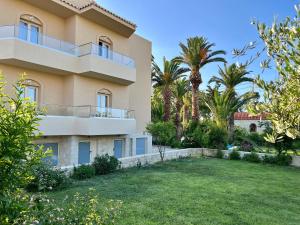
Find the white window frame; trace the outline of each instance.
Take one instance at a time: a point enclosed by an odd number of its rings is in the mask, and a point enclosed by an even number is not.
[[[21,24],[22,23],[27,24],[27,40],[25,40],[31,43],[37,44],[41,43],[41,39],[40,36],[42,28],[41,26],[35,23],[25,20],[21,19],[20,22],[20,26]],[[37,38],[37,42],[32,42],[31,39],[31,35],[32,27],[34,27],[38,29],[37,32],[38,37]]]
[[[38,86],[30,85],[25,85],[24,90],[24,98],[29,98],[28,91],[29,88],[31,88],[35,89],[35,100],[33,100],[33,102],[34,102],[38,103],[39,101],[39,88]],[[30,100],[31,102],[32,100],[31,98]]]

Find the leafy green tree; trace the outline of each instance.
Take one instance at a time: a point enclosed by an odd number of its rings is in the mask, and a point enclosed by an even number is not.
[[[172,94],[171,87],[174,83],[175,81],[184,76],[184,75],[188,70],[189,69],[180,67],[180,63],[176,61],[173,59],[169,62],[164,56],[163,61],[163,66],[162,70],[153,60],[152,65],[152,80],[154,83],[154,87],[157,88],[157,87],[161,88],[163,97],[164,107],[164,114],[163,118],[165,122],[170,120],[171,110],[171,100]]]
[[[253,78],[247,76],[251,73],[247,70],[246,65],[242,65],[232,64],[228,66],[224,63],[224,68],[219,67],[219,76],[213,76],[209,81],[209,83],[215,82],[217,85],[221,85],[225,87],[227,92],[233,92],[232,98],[236,98],[237,94],[236,91],[236,87],[241,84],[247,82],[253,82]],[[229,124],[228,128],[229,134],[230,139],[232,139],[234,130],[234,113],[237,111],[232,111],[231,115],[229,117]]]
[[[179,45],[181,49],[181,56],[177,57],[176,60],[181,63],[186,64],[189,68],[191,73],[189,78],[191,83],[192,89],[192,117],[193,121],[199,121],[199,101],[198,97],[199,91],[199,87],[202,82],[202,77],[200,71],[201,68],[210,63],[217,62],[227,62],[224,58],[219,56],[225,54],[225,51],[212,51],[212,47],[216,45],[208,42],[206,38],[202,37],[193,37],[187,39],[187,44],[181,43]]]
[[[19,191],[20,188],[25,186],[32,179],[31,172],[31,168],[35,165],[39,164],[41,159],[44,155],[42,149],[37,150],[33,142],[41,135],[38,129],[39,113],[36,109],[36,104],[28,100],[23,98],[24,89],[23,87],[24,77],[13,87],[15,92],[13,97],[7,95],[4,90],[6,85],[1,74],[0,83],[0,178],[0,223],[4,224],[11,219],[10,218],[15,216],[15,212],[19,211],[13,209],[18,207],[12,200],[12,196]]]
[[[160,154],[161,161],[164,161],[165,153],[165,146],[171,142],[175,136],[176,135],[176,131],[173,123],[171,122],[159,122],[155,123],[152,123],[148,124],[147,128],[146,128],[148,132],[152,135],[158,146],[158,150]]]
[[[180,140],[182,132],[182,125],[181,112],[183,105],[183,99],[185,95],[186,95],[190,88],[189,85],[189,81],[185,79],[180,79],[175,82],[173,90],[173,94],[175,98],[175,121],[174,119],[176,130],[176,136],[177,140]]]
[[[249,108],[254,114],[263,113],[267,113],[268,119],[271,123],[273,132],[266,136],[266,140],[279,146],[277,150],[279,154],[285,152],[284,146],[279,143],[283,142],[286,136],[294,139],[300,136],[300,115],[299,111],[300,107],[300,77],[299,73],[300,55],[300,47],[299,43],[300,31],[300,11],[299,6],[295,6],[297,15],[293,18],[287,17],[283,22],[274,22],[271,27],[259,22],[255,22],[261,39],[262,39],[265,44],[267,53],[269,57],[274,63],[279,76],[279,79],[269,82],[264,81],[259,76],[255,81],[258,86],[264,90],[264,101],[257,104],[252,104]]]

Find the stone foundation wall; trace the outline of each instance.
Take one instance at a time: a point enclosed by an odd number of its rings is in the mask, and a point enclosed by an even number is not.
[[[166,151],[164,160],[168,160],[177,159],[181,157],[194,156],[201,156],[214,157],[216,154],[218,150],[214,149],[200,148],[175,149],[172,149],[168,147],[166,147]],[[157,146],[153,146],[153,153],[138,156],[128,157],[120,159],[121,163],[122,161],[121,167],[123,168],[134,167],[138,164],[144,165],[149,164],[153,164],[157,162],[161,161]],[[293,160],[291,165],[296,167],[300,167],[300,156],[293,156]],[[249,152],[243,152],[241,151],[239,152],[242,158],[245,154],[249,154]],[[222,150],[224,154],[225,157],[228,157],[228,151],[226,150]],[[261,159],[266,154],[262,153],[258,153]]]

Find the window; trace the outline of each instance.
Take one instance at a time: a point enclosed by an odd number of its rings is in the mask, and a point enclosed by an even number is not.
[[[250,131],[251,132],[257,132],[257,128],[256,124],[252,123],[252,125],[251,123],[249,127]]]
[[[43,143],[45,144],[41,144],[37,146],[43,146],[43,151],[47,151],[50,150],[52,151],[51,155],[46,157],[46,158],[43,159],[43,161],[53,166],[57,166],[58,164],[58,143]]]
[[[101,36],[99,39],[99,56],[105,57],[106,58],[110,58],[111,56],[112,42],[109,38],[105,36]]]
[[[33,16],[29,15],[22,15],[20,19],[19,28],[19,38],[26,41],[37,44],[40,43],[41,40],[40,35],[42,27],[42,24],[40,20]]]
[[[100,108],[109,108],[109,106],[110,96],[106,94],[100,93],[98,93],[97,98],[97,107]]]
[[[100,117],[109,117],[111,114],[111,107],[112,95],[110,91],[105,89],[101,89],[97,94],[97,115]]]
[[[29,100],[29,101],[33,102],[37,102],[38,103],[39,88],[39,84],[36,82],[32,80],[26,80],[24,83],[24,91],[23,96],[24,98],[28,98]]]
[[[26,98],[30,98],[28,99],[32,102],[36,102],[38,101],[37,97],[38,93],[38,88],[33,86],[27,86],[25,87],[24,96]]]

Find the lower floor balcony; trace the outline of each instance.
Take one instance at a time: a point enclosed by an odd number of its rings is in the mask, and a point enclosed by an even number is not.
[[[82,135],[86,136],[101,135],[126,135],[134,133],[136,130],[136,122],[133,111],[124,109],[104,108],[93,106],[72,106],[50,105],[41,106],[41,119],[39,127],[44,136],[71,135]]]

